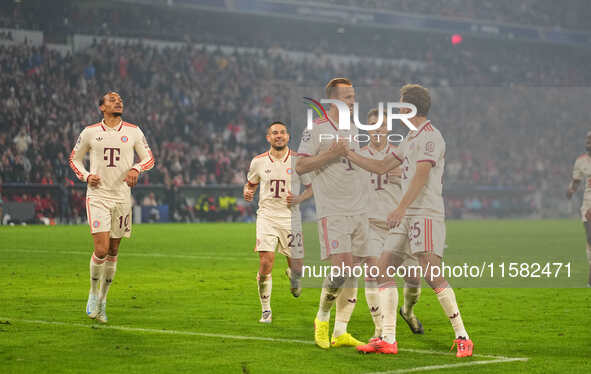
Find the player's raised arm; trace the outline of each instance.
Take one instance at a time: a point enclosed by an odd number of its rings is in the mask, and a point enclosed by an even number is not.
[[[296,162],[296,172],[301,175],[305,174],[318,169],[335,160],[341,157],[346,155],[347,149],[344,144],[334,142],[328,150],[319,153],[315,155],[310,155],[305,153],[301,153]]]
[[[367,158],[355,152],[347,152],[347,158],[354,163],[364,169],[371,172],[378,174],[384,174],[389,171],[401,165],[402,161],[392,154],[387,156],[383,160],[378,160]]]
[[[78,179],[84,182],[88,182],[93,187],[97,186],[100,182],[100,177],[96,175],[91,175],[84,165],[83,159],[90,148],[90,144],[88,140],[88,133],[86,129],[81,132],[78,138],[76,143],[69,157],[69,165],[76,175]]]

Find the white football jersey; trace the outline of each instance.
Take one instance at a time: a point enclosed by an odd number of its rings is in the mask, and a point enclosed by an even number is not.
[[[288,228],[294,225],[299,225],[301,221],[299,205],[288,207],[286,199],[289,191],[296,196],[300,193],[300,187],[302,180],[295,171],[295,162],[297,154],[291,150],[288,149],[287,155],[282,159],[273,159],[269,151],[254,157],[251,161],[247,176],[248,183],[252,186],[260,184],[257,215],[271,219]]]
[[[428,120],[415,131],[411,131],[396,150],[392,151],[393,155],[402,162],[402,187],[403,193],[406,193],[416,172],[417,164],[421,162],[429,162],[433,166],[429,174],[428,180],[416,199],[408,208],[406,212],[407,216],[425,216],[443,218],[445,214],[444,209],[444,203],[442,195],[443,177],[445,162],[445,152],[446,144],[440,132]]]
[[[586,153],[578,157],[574,164],[573,170],[572,179],[576,180],[580,180],[585,185],[584,189],[583,202],[587,202],[591,201],[591,157]]]
[[[317,219],[330,216],[353,216],[368,213],[367,201],[366,172],[346,158],[342,157],[319,169],[311,172],[313,181],[312,185],[317,213]],[[349,138],[353,140],[358,134],[357,128],[352,124],[350,130],[339,130],[335,124],[329,118],[319,118],[314,121],[313,130],[304,130],[298,152],[301,157],[314,156],[329,149],[332,143],[336,140],[336,136]],[[359,144],[355,141],[351,141],[351,147],[356,153],[360,151]]]
[[[379,175],[367,171],[367,178],[369,193],[368,205],[369,209],[368,218],[382,222],[386,222],[388,216],[399,204],[402,197],[401,174],[401,168],[400,166],[384,174]],[[365,157],[376,160],[382,160],[398,147],[390,144],[378,152],[371,144],[360,149],[360,154]]]
[[[131,197],[130,188],[125,181],[128,171],[133,168],[140,173],[151,169],[154,165],[154,158],[143,132],[135,125],[123,121],[118,125],[112,128],[107,126],[102,122],[87,127],[81,132],[69,158],[70,166],[80,180],[86,182],[90,174],[100,176],[101,182],[97,187],[87,186],[87,197],[94,197],[103,198],[119,202],[129,202]],[[90,170],[86,169],[83,161],[87,152],[90,157]],[[140,160],[137,164],[133,162],[136,152]]]

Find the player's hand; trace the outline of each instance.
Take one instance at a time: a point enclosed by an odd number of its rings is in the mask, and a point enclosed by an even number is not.
[[[295,205],[299,204],[299,195],[295,195],[290,191],[288,191],[288,194],[286,199],[287,201],[287,206],[290,208]]]
[[[575,192],[575,190],[571,187],[569,187],[566,194],[567,199],[569,199],[570,200]]]
[[[332,143],[329,149],[329,153],[330,152],[336,157],[346,157],[347,154],[349,149],[349,144],[343,139],[338,139],[338,140]]]
[[[394,228],[400,225],[405,215],[405,209],[399,208],[397,208],[388,215],[387,219],[387,223],[390,228]]]
[[[245,188],[243,192],[243,196],[246,201],[250,202],[252,201],[254,197],[254,193],[255,191],[248,188]]]
[[[92,187],[96,187],[100,184],[101,180],[99,176],[91,174],[91,175],[88,176],[87,181],[88,185],[89,185]]]
[[[125,181],[129,187],[134,187],[137,183],[138,178],[139,174],[137,170],[135,169],[131,169],[128,173],[125,179]]]

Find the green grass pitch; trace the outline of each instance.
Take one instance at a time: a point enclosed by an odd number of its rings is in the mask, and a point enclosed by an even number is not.
[[[254,224],[135,225],[132,239],[122,241],[117,274],[108,299],[109,324],[105,326],[88,319],[84,312],[89,286],[88,266],[91,250],[91,239],[87,226],[29,227],[0,227],[0,373],[152,373],[344,373],[351,374],[391,372],[515,373],[591,373],[591,289],[584,288],[587,274],[583,229],[577,220],[558,221],[448,221],[448,246],[445,257],[458,263],[462,258],[481,259],[494,253],[495,261],[534,258],[573,261],[573,277],[580,288],[532,288],[536,283],[522,283],[530,288],[455,288],[463,319],[475,345],[475,357],[460,360],[448,352],[453,338],[452,329],[432,291],[425,287],[415,311],[425,327],[425,336],[413,336],[403,321],[398,320],[399,355],[358,355],[353,348],[340,348],[324,351],[314,347],[312,322],[315,315],[320,291],[316,288],[305,289],[299,300],[289,294],[289,284],[284,275],[285,260],[277,255],[273,278],[273,324],[259,325],[260,311],[255,280],[258,262],[253,250]],[[358,303],[348,330],[363,341],[369,338],[374,328],[361,288]],[[306,224],[306,253],[314,253],[318,246],[315,224]],[[508,361],[512,358],[524,358],[528,361]]]

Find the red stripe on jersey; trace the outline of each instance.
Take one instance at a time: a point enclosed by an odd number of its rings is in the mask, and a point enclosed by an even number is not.
[[[253,159],[255,159],[266,156],[267,154],[268,156],[268,152],[266,152],[261,154],[260,154],[254,157]]]
[[[404,161],[399,157],[397,156],[395,152],[391,152],[391,153],[396,159],[402,163]]]
[[[430,219],[428,219],[428,223],[429,231],[428,235],[429,241],[429,247],[430,251],[433,251],[434,248],[433,247],[432,229],[432,220]]]
[[[415,138],[428,126],[430,126],[430,121],[429,121],[422,127],[421,128],[418,132],[414,135],[409,138],[411,139]],[[432,131],[432,126],[431,129]]]
[[[149,153],[150,159],[143,164],[142,164],[139,166],[143,169],[141,170],[146,170],[150,168],[150,167],[154,165],[154,160],[153,156],[152,151],[147,152]]]
[[[260,183],[253,183],[249,181],[248,182],[249,186],[253,187],[258,185]]]
[[[328,238],[327,227],[327,217],[323,217],[321,220],[322,227],[323,233],[323,239],[325,243],[326,251],[327,252],[326,255],[329,256],[330,254],[330,247]]]
[[[311,157],[311,155],[306,153],[298,153],[295,155],[299,156],[304,157]]]
[[[75,154],[75,152],[73,149],[72,151],[69,158],[69,164],[71,168],[75,173],[78,178],[79,179],[83,181],[84,181],[83,176],[83,174],[78,170],[73,162],[73,158]]]
[[[291,153],[291,150],[288,150],[288,152],[284,160],[282,161],[285,162],[288,160],[288,159]]]
[[[426,253],[429,249],[427,246],[427,220],[425,217],[423,224],[423,240],[425,243],[425,251]]]

